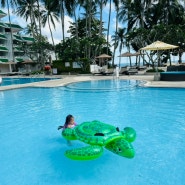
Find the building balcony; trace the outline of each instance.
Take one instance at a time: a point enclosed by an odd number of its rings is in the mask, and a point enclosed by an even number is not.
[[[0,27],[7,28],[9,27],[5,24],[6,23],[1,22],[0,23]]]
[[[14,32],[18,32],[22,30],[23,28],[17,24],[15,24],[5,23],[10,30],[11,27],[13,33]]]
[[[6,46],[0,45],[0,51],[8,52],[8,48],[4,47]]]
[[[5,34],[0,33],[0,40],[3,39],[3,40],[7,40],[7,36],[6,38]]]
[[[21,50],[21,48],[16,46],[15,48],[14,46],[14,52],[23,52],[25,51]]]
[[[33,43],[35,41],[33,37],[22,36],[23,41],[29,43]]]
[[[8,58],[7,58],[4,56],[0,56],[0,63],[3,63],[8,62]]]
[[[5,13],[1,10],[0,11],[0,18],[2,18],[8,15]]]
[[[24,60],[24,58],[22,57],[15,57],[17,63],[18,62],[23,62]]]
[[[13,35],[13,40],[15,40],[21,42],[24,40],[20,37],[22,36],[17,35]]]

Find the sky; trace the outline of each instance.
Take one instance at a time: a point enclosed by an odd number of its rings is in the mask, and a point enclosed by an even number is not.
[[[61,23],[59,22],[55,22],[55,30],[51,24],[54,39],[54,43],[56,44],[60,43],[60,42],[62,38],[62,30]],[[109,41],[111,41],[111,35],[114,35],[115,30],[116,26],[115,9],[114,5],[112,3],[112,8],[111,21],[109,35]],[[15,16],[15,15],[11,13],[11,22],[19,25],[24,28],[30,23],[30,21],[26,22],[22,17]],[[103,10],[103,17],[104,27],[106,28],[108,23],[109,7],[109,3],[107,3]],[[67,34],[67,31],[70,25],[70,22],[73,22],[73,19],[66,15],[65,16],[65,37],[69,37],[70,36],[68,32]],[[46,27],[43,29],[42,30],[42,34],[47,37],[49,42],[52,43],[51,37],[49,29],[49,27],[46,23]],[[118,48],[115,55],[115,63],[118,64],[119,62],[119,55]],[[122,57],[121,59],[121,63],[129,63],[129,58],[127,57]],[[2,19],[3,21],[8,22],[8,15],[7,17]],[[127,49],[125,47],[122,52],[122,53],[127,52]],[[123,26],[120,22],[118,25],[118,27],[123,27]],[[177,60],[178,59],[172,56],[172,61],[175,60]],[[134,64],[135,60],[135,57],[132,57],[132,61]],[[7,9],[1,9],[6,13],[8,12]],[[112,53],[113,51],[113,47],[111,47]],[[130,51],[134,53],[136,51]],[[184,59],[184,56],[183,57]]]

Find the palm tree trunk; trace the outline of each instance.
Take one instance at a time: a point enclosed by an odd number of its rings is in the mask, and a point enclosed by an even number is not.
[[[48,24],[51,36],[54,49],[55,55],[56,61],[57,59],[57,57],[55,47],[53,36],[51,28],[49,18],[48,20]]]
[[[111,0],[110,0],[109,5],[110,3],[109,10],[109,15],[108,24],[107,37],[107,55],[108,53],[109,39],[109,34],[110,24],[111,10]]]
[[[113,52],[113,58],[112,65],[114,66],[115,55],[116,47],[116,43],[115,45],[116,41],[117,40],[115,40]],[[115,33],[117,33],[118,29],[118,10],[116,13],[116,29]]]
[[[89,16],[89,20],[88,33],[89,33],[88,36],[90,41],[91,37],[91,28],[92,14],[92,0],[90,0],[89,5],[89,13],[90,11]],[[91,51],[90,53],[91,49],[91,46],[89,41],[88,46],[88,58],[90,61],[90,55]]]
[[[100,5],[100,21],[99,34],[100,38],[102,35],[102,18],[103,4],[103,0],[101,0]]]
[[[62,37],[64,43],[65,38],[64,35],[64,13],[63,0],[62,0],[60,8],[61,15],[61,19],[62,31],[62,36],[63,38]]]
[[[40,10],[40,5],[38,0],[37,0],[37,4],[39,15],[38,20],[39,18],[39,30],[40,34],[38,38],[39,39],[39,43],[41,43],[41,38],[42,32],[41,27],[41,23]],[[43,56],[42,44],[40,44],[40,57],[42,69],[44,67],[44,63]]]

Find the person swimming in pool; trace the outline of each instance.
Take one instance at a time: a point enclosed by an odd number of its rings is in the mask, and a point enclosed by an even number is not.
[[[71,128],[73,128],[77,125],[74,120],[74,117],[73,116],[69,114],[66,118],[65,124],[63,126],[59,126],[58,129],[59,131],[59,129],[63,129],[63,130],[67,128],[73,129]],[[71,141],[67,140],[67,143],[70,147],[72,145]]]
[[[74,118],[70,113],[66,118],[65,124],[63,126],[59,126],[58,129],[58,130],[63,128],[64,129],[69,128],[73,128],[77,125],[74,120]]]

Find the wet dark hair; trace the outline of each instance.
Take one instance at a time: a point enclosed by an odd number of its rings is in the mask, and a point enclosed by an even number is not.
[[[75,118],[73,116],[69,114],[70,115],[66,116],[66,120],[64,126],[66,129],[68,125],[72,118]]]

